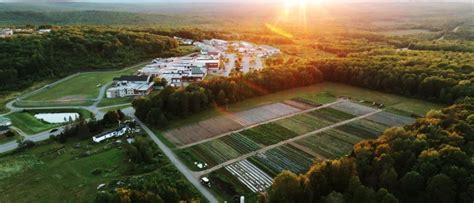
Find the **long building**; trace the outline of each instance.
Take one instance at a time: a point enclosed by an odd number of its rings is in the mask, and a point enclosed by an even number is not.
[[[106,93],[106,98],[115,98],[133,96],[142,96],[150,94],[153,90],[154,86],[153,77],[151,76],[144,75],[142,76],[123,76],[113,79],[113,87],[108,89]]]

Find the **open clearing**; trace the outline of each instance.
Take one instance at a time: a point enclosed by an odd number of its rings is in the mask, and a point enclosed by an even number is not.
[[[141,63],[133,66],[129,69],[122,71],[91,72],[79,74],[52,86],[39,91],[39,92],[25,98],[23,100],[27,102],[36,101],[55,101],[59,102],[64,101],[72,101],[77,100],[82,101],[96,99],[99,94],[101,86],[110,83],[114,77],[135,73],[138,69],[142,67],[145,63]]]
[[[87,149],[84,147],[77,148],[70,145],[65,145],[52,142],[15,155],[0,157],[0,195],[5,202],[41,202],[45,201],[50,202],[61,202],[67,199],[75,199],[75,201],[84,202],[92,201],[95,197],[97,185],[107,182],[115,178],[119,177],[125,172],[127,165],[123,151],[114,147],[104,148],[105,144],[95,145]],[[95,175],[91,172],[96,169],[103,169],[107,172],[99,175]],[[81,155],[87,151],[91,151],[93,155],[82,157]],[[87,145],[85,141],[80,145]]]

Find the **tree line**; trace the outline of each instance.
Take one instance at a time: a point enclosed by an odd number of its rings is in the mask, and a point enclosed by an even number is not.
[[[408,51],[399,51],[384,49],[379,49],[368,52],[351,54],[347,57],[341,58],[327,58],[315,60],[311,64],[317,67],[323,73],[325,80],[344,83],[385,92],[425,99],[436,102],[440,102],[449,104],[466,96],[474,97],[474,79],[472,75],[474,68],[472,61],[468,60],[473,54],[467,53]]]
[[[276,92],[283,90],[315,84],[323,81],[323,74],[314,66],[306,65],[299,63],[287,63],[288,61],[280,65],[264,69],[259,71],[253,71],[247,74],[236,74],[228,78],[220,77],[208,81],[204,81],[181,88],[166,87],[158,94],[147,97],[142,97],[133,101],[133,106],[136,111],[136,116],[140,119],[155,127],[165,127],[169,120],[187,117],[192,114],[200,112],[212,106],[217,105],[224,106],[250,98]]]
[[[471,97],[447,108],[428,112],[424,118],[418,119],[416,123],[405,127],[392,128],[384,132],[378,139],[363,141],[355,145],[350,155],[336,160],[331,160],[315,163],[306,174],[298,175],[285,171],[276,177],[273,184],[267,193],[261,195],[261,202],[364,202],[368,203],[375,202],[438,202],[442,203],[461,202],[471,202],[474,198],[474,165],[471,160],[474,155],[474,101]]]
[[[175,55],[170,51],[178,46],[177,41],[169,37],[142,31],[131,31],[126,29],[122,29],[101,27],[55,27],[51,33],[41,35],[37,34],[25,35],[19,35],[9,38],[0,39],[0,91],[10,91],[28,87],[35,82],[47,79],[53,79],[67,75],[78,71],[112,69],[116,69],[139,62],[143,60],[164,55]]]

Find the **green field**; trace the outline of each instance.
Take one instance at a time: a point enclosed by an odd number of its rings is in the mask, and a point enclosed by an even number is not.
[[[34,116],[35,113],[47,113],[76,112],[80,114],[83,118],[87,119],[92,117],[92,113],[84,109],[53,109],[49,110],[33,110],[29,111],[17,112],[10,114],[7,117],[11,119],[13,126],[28,134],[34,134],[42,132],[56,127],[61,126],[61,124],[52,124],[36,119]]]
[[[64,145],[53,142],[36,147],[25,152],[0,158],[0,171],[2,171],[0,178],[0,193],[2,197],[2,201],[11,202],[62,202],[67,199],[73,199],[78,202],[91,202],[95,197],[97,184],[105,183],[120,176],[125,172],[127,165],[125,161],[125,155],[121,149],[115,148],[104,149],[104,144],[100,145],[87,145],[92,148],[85,148],[86,142],[81,142],[82,147],[74,147],[73,143]],[[91,172],[96,169],[108,169],[109,171],[100,175],[93,175]],[[80,156],[87,151],[92,151],[92,155],[84,157]]]
[[[102,86],[112,82],[112,79],[121,75],[126,75],[135,73],[139,69],[143,67],[147,63],[145,62],[133,66],[126,70],[120,71],[94,72],[80,74],[69,79],[61,82],[44,90],[39,93],[24,98],[25,102],[32,101],[60,101],[77,100],[79,101],[95,99],[99,94],[101,86],[99,88],[98,85]]]
[[[138,165],[130,163],[125,150],[127,143],[122,137],[120,143],[113,141],[92,144],[90,140],[71,140],[63,144],[50,140],[42,142],[24,151],[11,154],[0,154],[0,198],[2,202],[62,202],[66,200],[74,202],[94,202],[99,184],[106,184],[105,190],[114,189],[118,180],[126,183],[135,179],[161,179],[159,187],[167,187],[169,182],[179,184],[194,194],[196,198],[202,199],[199,193],[165,157],[160,156],[161,152],[157,152],[156,156],[157,162],[151,165],[142,164]]]
[[[97,106],[98,107],[105,107],[109,106],[122,105],[131,104],[132,101],[133,103],[134,97],[124,97],[122,98],[103,98]]]

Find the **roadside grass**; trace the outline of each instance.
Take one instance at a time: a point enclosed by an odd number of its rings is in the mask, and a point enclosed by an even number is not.
[[[98,107],[104,107],[118,105],[122,105],[131,104],[131,103],[134,99],[134,97],[124,97],[122,98],[103,98],[97,106]]]
[[[121,110],[132,106],[130,103],[127,103],[122,105],[111,107],[107,107],[99,109],[100,112],[104,112],[105,113],[109,111]]]
[[[19,140],[21,137],[22,136],[17,133],[14,134],[16,135],[12,137],[8,137],[5,135],[0,135],[0,144],[2,144],[17,140]]]
[[[21,153],[7,156],[0,157],[0,171],[9,171],[0,176],[0,192],[3,201],[10,202],[60,202],[73,199],[78,202],[90,202],[94,200],[97,191],[96,187],[102,183],[107,183],[113,179],[121,176],[125,171],[128,165],[125,160],[125,155],[123,151],[117,148],[105,148],[105,144],[93,145],[88,145],[86,141],[81,141],[81,147],[74,147],[75,143],[60,144],[55,142],[50,142],[33,148]],[[102,169],[108,172],[97,175],[91,173],[97,169]],[[80,157],[87,151],[93,151],[92,155],[85,157]]]
[[[52,124],[39,120],[34,117],[34,114],[39,113],[78,113],[85,119],[90,119],[93,115],[92,113],[84,109],[46,109],[44,110],[30,110],[19,112],[15,112],[6,116],[11,119],[13,125],[25,133],[29,134],[29,135],[38,133],[57,127],[63,124]]]
[[[24,99],[26,101],[49,101],[72,100],[89,100],[97,98],[99,94],[101,87],[111,82],[113,78],[121,75],[125,75],[134,73],[140,68],[144,66],[148,62],[144,62],[130,67],[133,67],[127,70],[117,71],[92,72],[84,73],[80,74],[69,79],[61,82],[42,91],[36,94],[34,94]]]
[[[335,101],[338,96],[345,96],[350,97],[354,100],[365,100],[384,104],[387,109],[394,108],[414,113],[418,115],[423,115],[430,110],[443,108],[443,105],[436,104],[429,102],[380,92],[337,83],[325,82],[324,83],[298,88],[287,90],[259,97],[248,99],[238,103],[229,105],[225,108],[227,112],[237,112],[260,106],[282,101],[298,97],[314,101],[323,104]],[[208,119],[225,113],[215,107],[210,109],[183,119],[170,121],[170,123],[165,130],[171,129]]]

